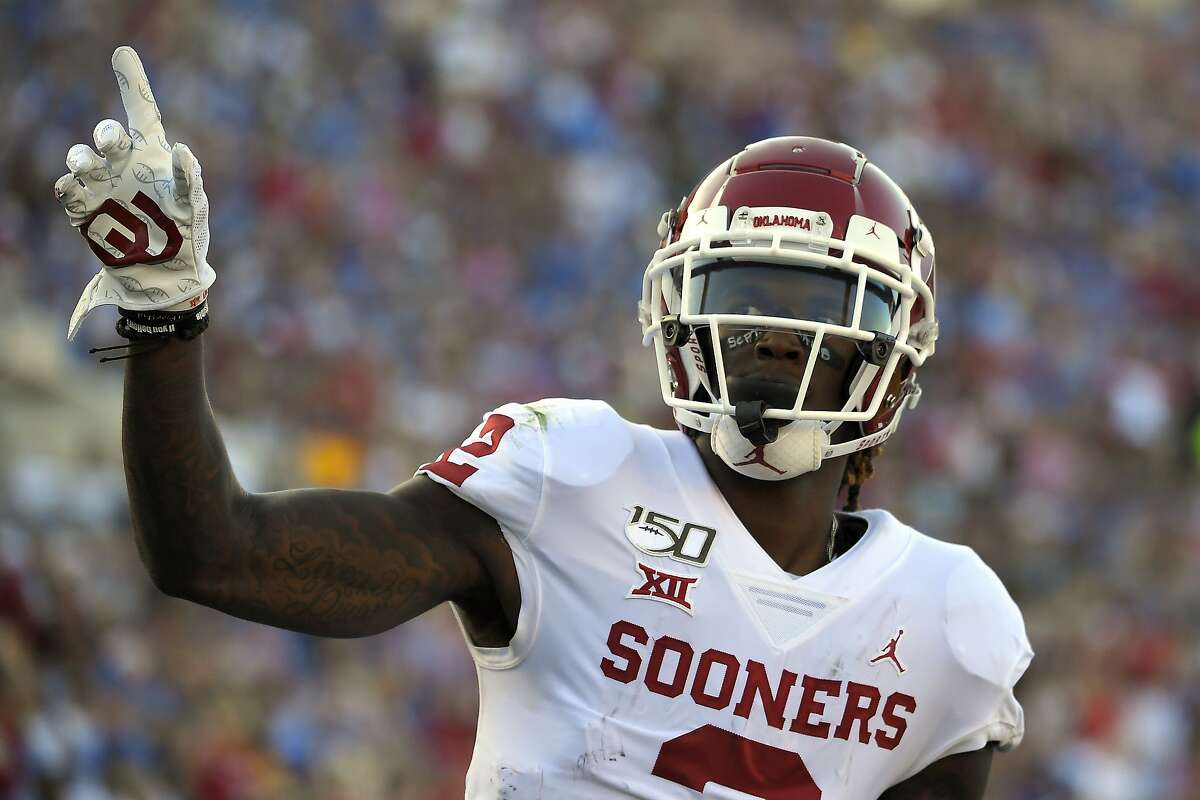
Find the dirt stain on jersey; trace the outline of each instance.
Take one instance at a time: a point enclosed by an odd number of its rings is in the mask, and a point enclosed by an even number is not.
[[[549,417],[546,411],[539,409],[538,404],[532,403],[525,406],[536,418],[539,428],[543,431],[547,430],[549,423]]]
[[[575,774],[580,778],[606,763],[613,763],[625,758],[626,754],[621,736],[610,724],[610,715],[606,715],[597,723],[590,723],[586,726],[585,737],[589,749],[577,759]]]
[[[536,768],[529,770],[520,770],[504,765],[499,765],[493,782],[497,785],[496,797],[500,800],[524,800],[528,799],[537,800],[543,797],[543,783],[541,770]]]

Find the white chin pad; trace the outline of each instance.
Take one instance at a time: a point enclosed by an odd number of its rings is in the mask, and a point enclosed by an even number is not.
[[[790,479],[818,469],[822,463],[824,451],[829,443],[828,435],[817,421],[793,421],[780,428],[776,440],[760,448],[754,445],[740,433],[735,419],[729,415],[722,414],[717,416],[710,435],[710,443],[714,452],[732,469],[751,478],[774,481]]]

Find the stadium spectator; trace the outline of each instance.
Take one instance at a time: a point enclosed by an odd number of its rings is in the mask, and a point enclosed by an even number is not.
[[[133,42],[145,58],[173,133],[201,158],[213,212],[215,285],[207,378],[239,478],[253,491],[316,484],[388,489],[473,426],[479,413],[506,401],[558,395],[607,398],[629,417],[670,425],[633,313],[659,213],[677,202],[687,180],[752,140],[790,132],[850,141],[907,188],[939,236],[941,342],[923,377],[924,400],[881,460],[864,497],[938,537],[970,544],[996,569],[1023,609],[1037,657],[1021,686],[1028,738],[994,773],[991,797],[1092,799],[1191,798],[1200,779],[1200,357],[1200,8],[1180,0],[1106,0],[1075,5],[891,0],[865,16],[857,3],[666,4],[501,0],[465,2],[162,2],[119,13],[98,2],[10,0],[0,11],[0,326],[6,333],[0,377],[0,794],[18,798],[460,798],[476,718],[473,669],[450,615],[439,612],[367,641],[321,641],[234,620],[157,594],[142,570],[130,540],[117,430],[120,369],[91,362],[86,349],[116,342],[111,326],[93,320],[69,347],[62,328],[95,264],[50,194],[62,154],[95,120],[118,113],[106,61],[115,43]],[[896,464],[918,464],[902,484]]]

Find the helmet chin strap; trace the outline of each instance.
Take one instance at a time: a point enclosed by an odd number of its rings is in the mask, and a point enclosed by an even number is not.
[[[829,436],[819,422],[811,420],[791,421],[768,434],[759,417],[759,429],[747,424],[749,420],[746,414],[739,414],[740,419],[721,413],[712,425],[710,443],[713,451],[732,469],[751,478],[774,481],[787,480],[818,469],[822,463],[824,451],[829,444]]]

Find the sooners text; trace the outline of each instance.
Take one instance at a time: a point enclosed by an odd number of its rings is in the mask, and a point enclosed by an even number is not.
[[[610,655],[600,661],[601,672],[611,680],[627,684],[640,679],[650,692],[675,699],[686,691],[697,705],[721,711],[734,703],[733,714],[748,719],[755,706],[761,710],[770,726],[817,738],[855,739],[862,744],[872,744],[888,751],[897,747],[907,730],[908,716],[916,711],[918,701],[910,695],[896,691],[883,698],[878,687],[869,684],[798,675],[786,669],[773,681],[760,661],[742,661],[732,654],[712,648],[697,654],[690,643],[670,636],[655,637],[646,660],[644,651],[652,639],[644,627],[621,619],[611,626],[607,642]],[[791,715],[784,714],[790,697],[798,682],[800,699]],[[845,700],[840,716],[832,706],[844,696]]]

